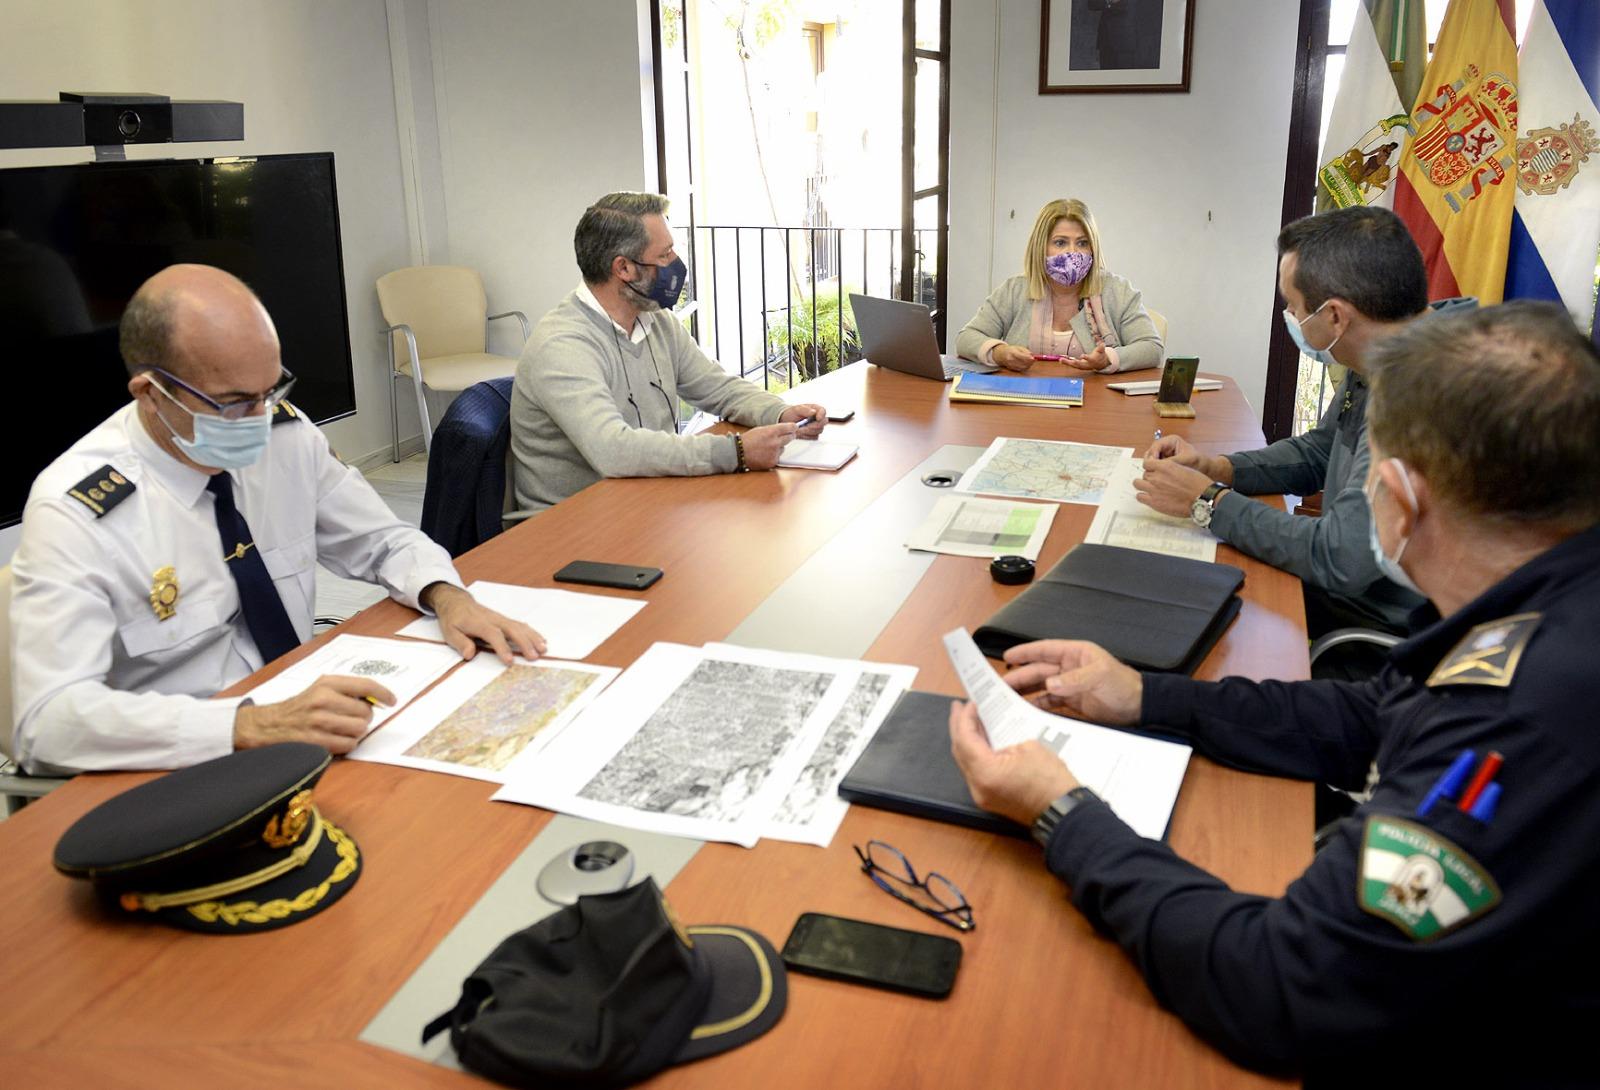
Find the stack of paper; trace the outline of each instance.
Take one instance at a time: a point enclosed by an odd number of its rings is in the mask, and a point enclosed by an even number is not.
[[[968,373],[957,376],[949,389],[950,401],[971,401],[1020,404],[1059,408],[1081,406],[1083,402],[1083,382],[1082,378],[1042,377]]]
[[[948,496],[940,499],[930,514],[905,543],[909,549],[963,556],[990,558],[1006,555],[1018,555],[1037,561],[1057,508],[1052,504],[1013,503],[966,496]]]
[[[1107,387],[1129,396],[1152,395],[1157,393],[1161,384],[1159,379],[1107,383]],[[1196,391],[1223,389],[1222,381],[1213,379],[1197,378],[1193,388]]]
[[[711,644],[701,648],[659,642],[650,648],[532,761],[513,769],[495,799],[539,806],[586,818],[674,835],[752,845],[763,836],[826,846],[848,807],[837,795],[837,785],[915,675],[915,668]]]

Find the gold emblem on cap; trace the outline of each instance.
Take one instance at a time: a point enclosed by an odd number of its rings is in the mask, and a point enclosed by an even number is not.
[[[692,949],[694,945],[693,941],[670,904],[664,896],[660,896],[660,902],[664,914],[685,947]]]
[[[298,841],[309,823],[312,812],[312,791],[308,789],[298,793],[290,799],[280,825],[279,815],[275,814],[270,818],[262,835],[263,842],[273,848],[286,848]]]
[[[149,598],[151,607],[159,621],[165,621],[174,615],[179,596],[179,586],[174,566],[166,566],[153,573]]]

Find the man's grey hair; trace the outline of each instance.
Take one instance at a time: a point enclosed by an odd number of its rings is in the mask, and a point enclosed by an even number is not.
[[[604,283],[610,278],[613,261],[618,255],[637,261],[649,246],[649,237],[642,218],[649,214],[665,215],[669,200],[660,194],[624,191],[606,194],[588,208],[580,219],[575,232],[574,243],[577,262],[585,282],[593,286]]]
[[[1581,531],[1600,521],[1600,353],[1559,305],[1522,300],[1508,304],[1418,320],[1378,344],[1369,355],[1371,390],[1368,405],[1369,437],[1376,456],[1397,457],[1421,473],[1437,496],[1460,512],[1499,525],[1539,525]]]
[[[171,293],[140,291],[128,303],[119,324],[119,346],[129,377],[153,367],[174,371],[177,366],[173,349],[175,303]]]

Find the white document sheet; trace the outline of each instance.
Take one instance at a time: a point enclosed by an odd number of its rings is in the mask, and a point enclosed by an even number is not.
[[[984,499],[971,496],[954,495],[941,498],[924,521],[904,543],[908,549],[954,555],[988,558],[1004,555],[1018,555],[1037,561],[1057,509],[1054,504],[1033,504]]]
[[[1117,390],[1128,396],[1154,395],[1159,391],[1160,379],[1106,383],[1109,389]],[[1223,381],[1213,379],[1197,378],[1193,387],[1194,391],[1207,391],[1223,389]]]
[[[1012,496],[1024,499],[1091,504],[1100,503],[1119,460],[1125,460],[1134,453],[1131,447],[1115,447],[1059,441],[997,437],[955,486],[955,492]]]
[[[436,771],[502,783],[527,764],[585,709],[620,671],[616,668],[545,659],[529,662],[518,660],[508,667],[492,654],[481,652],[378,730],[372,733],[350,754],[351,758]]]
[[[1085,538],[1089,542],[1142,550],[1214,563],[1218,540],[1210,531],[1199,527],[1191,519],[1166,515],[1138,502],[1133,481],[1143,474],[1142,459],[1132,457],[1119,464]]]
[[[827,847],[848,811],[849,804],[837,795],[837,787],[895,705],[900,695],[915,682],[916,667],[792,654],[784,656],[795,665],[813,665],[820,670],[837,672],[841,678],[854,674],[849,692],[761,832],[763,837]],[[705,651],[737,660],[752,653],[751,649],[725,644],[707,644]]]
[[[533,762],[493,795],[495,799],[535,805],[581,817],[668,834],[753,846],[850,694],[860,670],[830,671],[809,657],[740,648],[720,652],[660,642],[651,647]]]
[[[646,601],[548,588],[534,588],[479,580],[467,588],[482,604],[507,616],[527,623],[546,638],[548,657],[567,660],[581,660],[590,656],[601,644],[646,606]],[[437,620],[430,616],[424,616],[402,628],[397,635],[439,642],[443,639]]]
[[[859,449],[858,445],[849,443],[799,439],[790,441],[782,450],[778,462],[778,467],[826,470],[837,470],[856,456]]]
[[[998,749],[1036,739],[1059,755],[1082,784],[1091,788],[1140,836],[1161,840],[1169,822],[1192,749],[1184,745],[1107,728],[1043,711],[1016,692],[993,670],[963,627],[944,635],[945,648],[970,698],[975,703],[992,745]]]
[[[299,694],[325,675],[340,675],[370,678],[394,694],[397,702],[392,708],[375,704],[369,732],[404,707],[421,692],[462,660],[449,646],[353,635],[339,635],[308,656],[246,694],[257,704],[276,703]]]

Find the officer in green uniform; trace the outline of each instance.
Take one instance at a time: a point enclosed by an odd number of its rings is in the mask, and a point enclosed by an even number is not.
[[[1090,644],[1054,640],[1012,648],[1008,681],[1054,711],[1116,725],[1144,724],[1186,735],[1203,755],[1242,768],[1360,789],[1375,759],[1379,778],[1373,791],[1281,898],[1239,894],[1158,842],[1140,838],[1037,742],[995,752],[970,705],[951,712],[953,751],[979,804],[1033,826],[1050,869],[1068,885],[1075,906],[1134,959],[1155,996],[1229,1056],[1251,1067],[1305,1074],[1309,1086],[1594,1085],[1589,1035],[1600,1011],[1600,719],[1600,355],[1558,307],[1517,303],[1414,324],[1378,349],[1370,402],[1372,547],[1386,575],[1418,587],[1440,616],[1395,650],[1381,674],[1367,682],[1209,682],[1133,672]]]

